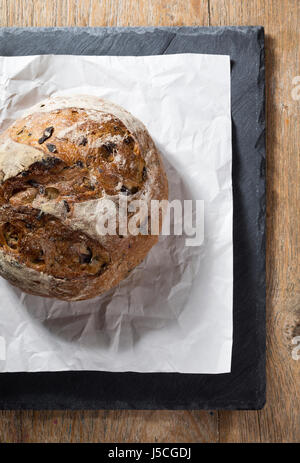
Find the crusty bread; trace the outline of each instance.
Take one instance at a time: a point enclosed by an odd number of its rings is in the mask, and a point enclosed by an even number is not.
[[[82,300],[96,296],[111,288],[127,276],[133,268],[141,262],[158,239],[157,235],[100,235],[97,226],[97,218],[105,199],[109,198],[114,200],[125,194],[128,200],[142,199],[148,202],[153,199],[167,199],[168,191],[166,175],[158,152],[148,132],[143,124],[124,109],[110,102],[91,96],[53,97],[38,104],[0,135],[0,274],[12,283],[28,293],[67,300]]]

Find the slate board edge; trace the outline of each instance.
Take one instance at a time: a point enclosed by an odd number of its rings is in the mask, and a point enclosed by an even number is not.
[[[261,331],[259,348],[260,352],[260,361],[257,370],[263,372],[262,380],[259,388],[258,385],[257,394],[258,408],[262,409],[266,402],[266,123],[265,116],[266,112],[265,83],[265,49],[264,44],[265,40],[263,27],[258,32],[260,48],[260,71],[259,75],[260,85],[260,91],[263,102],[260,113],[258,115],[258,124],[260,127],[260,131],[258,134],[258,140],[256,146],[257,153],[261,160],[260,167],[260,176],[258,180],[258,196],[260,203],[260,214],[258,220],[258,226],[261,239],[257,241],[257,251],[260,258],[260,264],[261,268],[260,275],[260,279],[257,283],[259,289],[256,306],[257,329]]]

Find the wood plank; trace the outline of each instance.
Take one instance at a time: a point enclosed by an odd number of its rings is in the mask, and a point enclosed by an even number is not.
[[[218,424],[217,412],[197,411],[108,411],[25,411],[23,412],[1,412],[0,419],[0,442],[63,442],[67,443],[78,442],[184,442],[217,442],[218,438],[217,428]]]
[[[220,441],[225,442],[232,441],[237,442],[260,441],[267,442],[297,442],[300,438],[300,427],[299,362],[293,359],[291,353],[293,347],[292,340],[299,333],[300,321],[299,302],[300,292],[299,277],[300,271],[299,236],[300,212],[299,207],[300,192],[299,187],[300,166],[299,157],[300,133],[299,129],[300,101],[294,101],[291,95],[293,77],[300,74],[299,61],[299,46],[300,2],[296,0],[260,0],[243,2],[239,0],[210,0],[210,25],[264,25],[266,36],[267,117],[267,263],[267,404],[264,410],[257,412],[220,412]]]
[[[208,25],[208,0],[173,0],[167,2],[164,0],[44,0],[0,0],[0,14],[1,26],[119,26],[162,25],[168,26],[181,25]]]
[[[61,412],[43,411],[37,412],[25,411],[23,412],[0,412],[0,442],[122,442],[130,441],[167,442],[216,442],[218,438],[218,414],[205,411],[152,411],[105,411]],[[167,26],[182,25],[208,25],[208,0],[174,0],[166,2],[165,0],[104,0],[0,0],[0,26],[110,26],[163,25]]]
[[[22,416],[22,411],[14,411],[8,412],[0,411],[0,444],[6,442],[10,442],[17,443],[22,442],[22,428],[21,424]]]
[[[22,412],[22,432],[21,436],[22,442],[64,442],[68,443],[79,442],[176,442],[216,442],[218,436],[217,431],[217,412],[178,411],[174,412],[164,411],[132,411],[78,411],[74,412],[64,411],[59,412],[55,411],[43,412],[32,411]]]

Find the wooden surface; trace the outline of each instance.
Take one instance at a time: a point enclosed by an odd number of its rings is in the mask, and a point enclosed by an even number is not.
[[[293,338],[300,335],[300,251],[299,246],[300,228],[300,132],[299,128],[300,100],[292,99],[293,77],[300,75],[299,51],[300,0],[101,0],[0,0],[0,26],[72,26],[187,25],[264,25],[266,34],[267,109],[267,337],[267,404],[263,411],[241,412],[221,411],[217,412],[199,411],[139,411],[31,412],[0,412],[0,442],[295,442],[300,441],[300,409],[299,380],[300,362],[292,359]]]

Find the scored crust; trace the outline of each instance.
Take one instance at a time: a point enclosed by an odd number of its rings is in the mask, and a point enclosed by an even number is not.
[[[133,268],[141,262],[158,239],[157,235],[101,235],[97,230],[97,221],[100,214],[106,211],[107,198],[116,201],[125,194],[129,202],[138,198],[146,201],[168,199],[167,179],[160,156],[145,126],[126,110],[112,103],[96,97],[79,95],[79,96],[49,98],[27,111],[25,115],[0,135],[0,274],[12,283],[29,293],[69,300],[81,300],[93,297],[111,288],[127,276]]]

